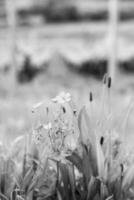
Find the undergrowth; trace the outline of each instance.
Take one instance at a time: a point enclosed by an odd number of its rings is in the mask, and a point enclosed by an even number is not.
[[[134,164],[133,153],[126,152],[125,145],[125,126],[127,123],[128,117],[133,107],[133,102],[130,103],[124,117],[120,121],[118,128],[114,127],[112,122],[115,116],[112,112],[111,103],[111,77],[104,77],[102,89],[102,97],[100,105],[95,104],[92,92],[89,93],[89,105],[83,106],[80,110],[74,103],[70,94],[62,92],[60,95],[52,99],[48,105],[44,102],[39,103],[32,108],[33,115],[38,114],[38,118],[33,127],[32,133],[27,135],[18,137],[9,147],[2,144],[0,146],[0,199],[3,200],[84,200],[129,200],[134,199]]]

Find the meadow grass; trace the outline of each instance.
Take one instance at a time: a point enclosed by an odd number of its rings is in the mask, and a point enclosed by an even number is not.
[[[126,134],[127,130],[126,128],[128,119],[133,107],[133,100],[129,103],[128,108],[117,127],[113,125],[114,115],[111,104],[111,78],[106,76],[105,75],[102,86],[102,94],[101,103],[97,105],[94,98],[94,94],[90,90],[88,105],[85,105],[81,108],[74,103],[72,96],[68,93],[63,92],[48,102],[43,101],[33,106],[32,113],[38,117],[32,128],[32,133],[17,137],[9,146],[0,143],[0,199],[5,200],[11,199],[30,200],[34,199],[57,200],[127,200],[134,199],[134,156],[133,151],[129,152],[125,145]]]

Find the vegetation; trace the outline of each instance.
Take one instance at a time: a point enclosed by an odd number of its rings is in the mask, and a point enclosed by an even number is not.
[[[121,127],[119,124],[118,130],[113,126],[112,121],[114,117],[112,111],[110,104],[111,86],[111,78],[105,77],[103,82],[102,95],[102,106],[96,109],[94,106],[94,101],[92,91],[89,95],[89,105],[84,106],[80,109],[75,105],[70,94],[62,92],[60,95],[52,99],[47,106],[45,102],[41,102],[33,106],[33,115],[38,115],[38,120],[36,120],[36,124],[34,124],[32,134],[18,137],[10,146],[10,147],[1,143],[0,148],[0,199],[4,200],[13,199],[17,199],[21,200],[26,199],[39,199],[51,200],[55,199],[60,200],[117,200],[129,200],[134,198],[134,176],[133,153],[127,151],[124,144],[125,136],[124,132],[125,128],[122,124],[125,125],[128,119],[128,116],[133,107],[133,103],[130,103],[126,117],[121,121]]]

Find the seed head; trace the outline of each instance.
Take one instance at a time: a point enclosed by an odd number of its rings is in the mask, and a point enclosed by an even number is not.
[[[62,107],[63,113],[66,113],[66,111],[65,107]]]
[[[122,163],[120,165],[121,169],[122,174],[124,171],[124,166]]]
[[[73,114],[76,115],[77,114],[77,110],[73,110]]]
[[[66,103],[71,101],[71,97],[70,93],[61,92],[59,95],[52,99],[52,102],[62,104]]]
[[[49,110],[48,106],[47,108],[46,106],[46,112],[48,115]]]
[[[103,83],[106,84],[107,80],[107,74],[105,74],[103,79]]]
[[[100,139],[100,144],[103,145],[104,141],[104,137],[102,136]]]
[[[89,94],[89,101],[92,102],[93,100],[93,95],[91,91]]]
[[[110,77],[108,77],[108,88],[111,88],[112,80],[112,78]]]

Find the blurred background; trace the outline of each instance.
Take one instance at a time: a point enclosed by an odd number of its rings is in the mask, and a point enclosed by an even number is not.
[[[56,95],[61,91],[67,91],[71,93],[78,104],[81,105],[88,102],[89,91],[93,91],[95,97],[97,102],[96,109],[99,104],[101,94],[102,80],[105,73],[109,74],[113,80],[112,104],[114,109],[118,114],[125,110],[129,102],[130,98],[134,93],[134,0],[37,0],[0,0],[0,106],[0,137],[9,138],[14,138],[19,135],[31,131],[32,123],[31,109],[33,104],[43,100],[47,101]],[[134,114],[132,113],[130,119],[128,132],[129,136],[133,137],[133,120]],[[120,122],[120,117],[117,118]]]

